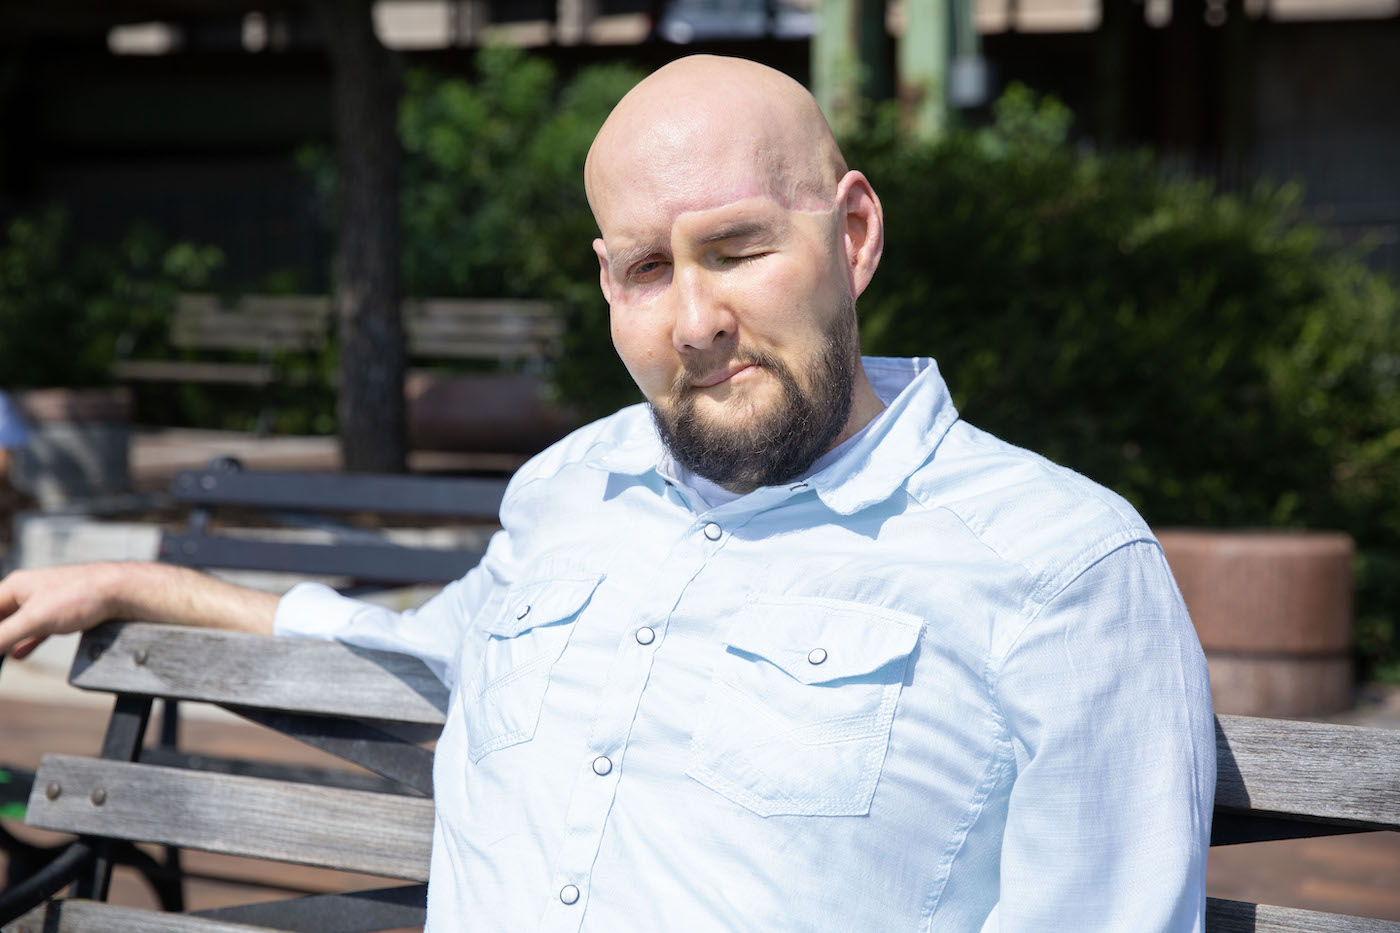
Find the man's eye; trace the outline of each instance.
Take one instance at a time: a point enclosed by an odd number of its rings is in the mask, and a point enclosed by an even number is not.
[[[738,265],[761,258],[769,254],[765,252],[758,253],[721,257],[721,263],[724,265]]]
[[[630,278],[635,281],[648,281],[657,277],[664,269],[667,264],[664,260],[651,260],[633,267],[630,274]]]

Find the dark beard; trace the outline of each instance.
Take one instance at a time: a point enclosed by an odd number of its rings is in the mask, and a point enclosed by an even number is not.
[[[848,421],[853,400],[855,371],[859,354],[852,301],[846,314],[840,314],[827,334],[823,350],[814,361],[811,394],[804,394],[789,366],[765,352],[738,348],[733,359],[761,367],[779,380],[782,395],[774,411],[756,424],[738,426],[710,424],[696,418],[697,389],[691,383],[705,372],[703,360],[692,361],[697,370],[682,372],[671,392],[677,403],[672,410],[664,411],[653,404],[650,409],[660,437],[675,460],[690,471],[734,491],[746,492],[755,488],[786,483],[803,475],[817,458],[827,451]]]

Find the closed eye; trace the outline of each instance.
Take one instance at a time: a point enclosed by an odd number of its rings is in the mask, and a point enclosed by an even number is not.
[[[758,259],[771,254],[768,252],[757,253],[733,256],[726,256],[719,258],[722,265],[738,265]]]

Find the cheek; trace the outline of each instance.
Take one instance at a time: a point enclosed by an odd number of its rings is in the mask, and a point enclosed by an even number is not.
[[[651,398],[660,390],[670,385],[675,364],[669,336],[660,325],[660,316],[646,313],[645,309],[614,305],[610,318],[610,326],[614,347],[629,373],[647,398]]]

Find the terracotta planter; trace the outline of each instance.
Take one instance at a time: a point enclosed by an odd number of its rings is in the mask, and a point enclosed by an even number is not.
[[[1216,712],[1282,717],[1315,716],[1344,710],[1351,705],[1352,571],[1354,544],[1348,535],[1329,532],[1235,532],[1172,530],[1157,533],[1192,617],[1209,663]]]
[[[418,450],[535,454],[582,423],[577,413],[544,401],[544,379],[529,374],[499,374],[447,376],[424,372],[411,372],[406,380],[407,424],[410,448]]]
[[[124,388],[71,389],[55,388],[20,392],[15,400],[31,428],[29,446],[17,457],[16,483],[35,497],[43,509],[60,508],[84,499],[124,492],[129,489],[129,428],[132,395]]]

